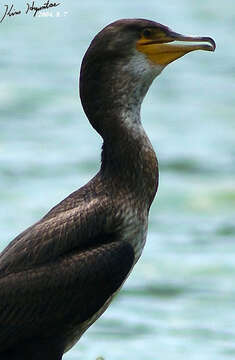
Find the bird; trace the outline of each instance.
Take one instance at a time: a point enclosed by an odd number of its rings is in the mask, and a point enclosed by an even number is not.
[[[158,189],[158,161],[150,141],[142,126],[140,112],[142,102],[151,84],[167,65],[191,51],[198,50],[215,51],[215,41],[211,37],[185,36],[175,32],[168,27],[154,21],[143,19],[120,19],[106,26],[94,37],[83,59],[80,74],[80,98],[85,113],[91,125],[103,139],[100,168],[97,174],[86,184],[59,203],[37,222],[17,236],[0,254],[0,360],[61,360],[65,352],[71,349],[89,327],[102,315],[122,286],[142,253],[146,240],[149,210]]]

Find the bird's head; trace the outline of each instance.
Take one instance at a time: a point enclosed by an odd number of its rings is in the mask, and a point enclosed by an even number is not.
[[[96,130],[97,129],[99,113],[103,116],[108,111],[112,112],[114,107],[117,113],[122,110],[124,105],[129,108],[140,105],[147,91],[153,80],[168,64],[190,52],[196,50],[215,51],[215,42],[211,37],[185,36],[175,32],[163,25],[155,22],[143,19],[123,19],[110,24],[97,34],[93,40],[84,57],[81,70],[80,92],[83,105],[89,119],[92,123],[92,116],[96,114]],[[92,108],[92,113],[88,111]]]
[[[177,59],[192,51],[199,50],[214,51],[216,46],[214,41],[211,37],[190,36],[186,36],[175,32],[166,26],[156,22],[143,19],[123,19],[110,24],[103,29],[93,40],[92,45],[98,47],[103,54],[109,56],[124,56],[126,59],[131,56],[136,55],[136,51],[144,54],[151,63],[156,65],[165,66]],[[184,42],[183,44],[175,43],[176,42]],[[195,42],[198,44],[189,44]]]

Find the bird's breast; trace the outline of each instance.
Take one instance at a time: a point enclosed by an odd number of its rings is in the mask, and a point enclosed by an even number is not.
[[[147,231],[148,225],[148,211],[143,208],[141,212],[139,207],[120,207],[121,218],[120,225],[118,230],[119,236],[118,235],[119,240],[128,242],[133,248],[135,256],[135,263],[137,262],[141,254],[145,244],[146,240]]]

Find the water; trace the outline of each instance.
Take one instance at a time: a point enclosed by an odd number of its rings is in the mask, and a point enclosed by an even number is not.
[[[122,0],[74,2],[68,0],[52,11],[54,15],[60,10],[60,16],[34,18],[24,15],[7,19],[1,24],[0,63],[0,129],[0,249],[4,248],[13,237],[37,220],[59,201],[83,184],[98,170],[101,141],[86,120],[77,96],[77,79],[82,56],[95,33],[108,23],[119,18],[128,17],[142,17],[156,20],[170,26],[178,32],[213,36],[217,43],[216,53],[197,52],[190,54],[170,65],[154,83],[144,103],[142,110],[143,123],[157,153],[160,165],[160,185],[157,197],[151,209],[148,239],[143,255],[120,294],[103,316],[83,337],[79,343],[64,358],[68,360],[83,358],[90,360],[99,356],[114,360],[187,360],[226,360],[235,358],[235,335],[234,290],[235,268],[234,256],[235,248],[235,152],[234,147],[235,125],[235,58],[234,42],[235,24],[235,8],[233,0],[194,2],[171,0],[165,3],[154,1],[128,3]],[[15,7],[23,8],[23,1],[15,1]]]

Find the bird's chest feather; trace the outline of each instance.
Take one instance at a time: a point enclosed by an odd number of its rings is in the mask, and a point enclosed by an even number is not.
[[[128,208],[125,203],[125,205],[121,205],[116,213],[118,220],[119,225],[117,229],[118,237],[118,241],[125,241],[129,243],[133,248],[135,256],[135,263],[137,262],[141,254],[146,241],[147,230],[148,224],[148,211],[142,208],[140,212],[140,207],[133,206]]]
[[[125,223],[124,229],[122,235],[122,239],[125,241],[129,242],[132,246],[134,250],[135,256],[135,261],[136,263],[141,254],[146,241],[147,229],[148,223],[147,218],[143,219],[136,217],[135,218],[132,214],[130,221]]]

